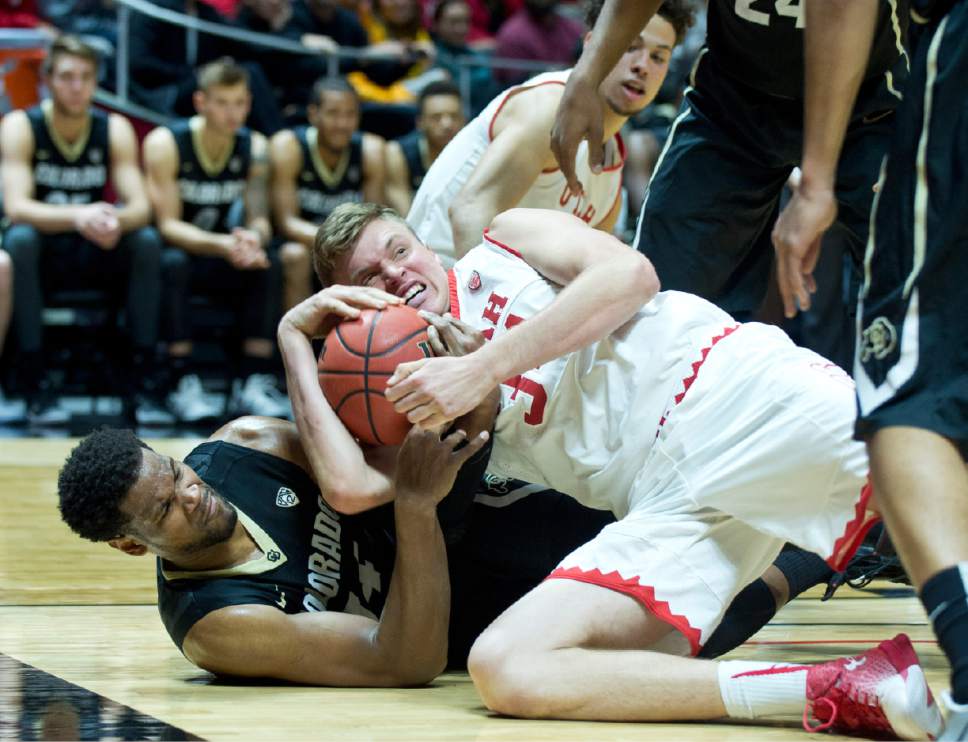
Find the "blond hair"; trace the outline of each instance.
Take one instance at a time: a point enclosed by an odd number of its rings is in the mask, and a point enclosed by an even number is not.
[[[237,63],[230,57],[222,57],[205,65],[199,69],[197,77],[197,89],[207,93],[214,87],[232,87],[239,84],[245,84],[248,88],[249,80],[248,71]]]
[[[51,75],[58,58],[62,56],[74,56],[90,62],[97,69],[99,62],[98,54],[96,50],[76,36],[68,34],[62,34],[53,41],[44,62],[43,69],[45,74]]]
[[[355,247],[363,230],[372,222],[379,219],[393,220],[403,224],[409,228],[405,221],[394,209],[377,203],[359,202],[349,202],[337,206],[318,229],[315,237],[312,256],[314,269],[323,287],[333,284],[333,272],[337,260]]]

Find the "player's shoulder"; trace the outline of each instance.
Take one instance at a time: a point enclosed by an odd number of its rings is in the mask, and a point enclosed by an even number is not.
[[[491,127],[492,137],[497,136],[504,130],[510,128],[542,129],[546,138],[553,122],[564,91],[564,85],[554,81],[525,85],[507,92],[503,103],[495,114]]]
[[[309,466],[301,445],[298,432],[294,423],[282,419],[256,416],[243,416],[227,423],[212,434],[207,442],[224,442],[262,452],[293,463],[309,472]]]
[[[255,131],[251,131],[247,134],[250,138],[250,151],[253,157],[257,158],[266,156],[268,145],[266,137],[260,133]]]
[[[0,120],[0,135],[9,138],[14,138],[21,141],[24,137],[31,137],[31,125],[27,110],[18,109],[5,114]]]

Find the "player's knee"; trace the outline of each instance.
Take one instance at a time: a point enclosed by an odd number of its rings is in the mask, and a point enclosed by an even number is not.
[[[7,229],[3,236],[3,247],[8,252],[15,263],[20,264],[26,261],[39,261],[41,249],[41,237],[39,231],[30,224],[14,224]]]
[[[162,245],[160,235],[154,228],[145,226],[132,232],[126,238],[132,252],[132,261],[136,268],[157,270],[161,263]]]
[[[179,285],[186,284],[189,279],[191,270],[191,264],[189,255],[180,249],[174,248],[167,248],[162,251],[161,258],[162,274],[166,283]]]
[[[12,283],[12,262],[9,254],[0,249],[0,292],[8,292]]]
[[[286,272],[307,270],[310,267],[311,259],[310,253],[307,247],[301,243],[295,242],[286,242],[281,247],[279,253],[281,262]]]
[[[489,710],[510,716],[521,717],[540,717],[548,714],[541,696],[542,684],[530,669],[534,665],[527,649],[517,646],[505,631],[489,629],[475,641],[468,658],[468,671],[482,700]]]

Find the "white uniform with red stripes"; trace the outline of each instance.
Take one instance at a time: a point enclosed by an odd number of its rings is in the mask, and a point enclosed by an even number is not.
[[[448,212],[451,203],[470,177],[491,142],[494,121],[509,98],[525,90],[548,84],[564,86],[571,70],[564,70],[541,74],[503,92],[491,101],[479,115],[465,126],[443,150],[424,177],[407,216],[407,221],[424,243],[451,263],[454,257],[454,242]],[[588,167],[587,143],[582,141],[576,159],[577,176],[584,186],[586,194],[579,198],[568,198],[565,178],[558,169],[543,172],[516,206],[541,208],[567,212],[576,215],[592,226],[597,226],[609,213],[620,197],[625,150],[620,136],[616,135],[605,147],[605,167],[600,175],[593,175]]]
[[[855,408],[853,383],[843,371],[813,352],[795,346],[779,328],[754,323],[740,324],[710,303],[691,294],[662,291],[627,323],[597,343],[504,382],[489,472],[552,486],[593,508],[611,509],[620,520],[564,559],[552,576],[591,582],[630,594],[680,631],[671,635],[669,651],[699,651],[735,595],[769,566],[786,540],[819,554],[839,569],[875,520],[867,513],[867,458],[864,445],[851,439]],[[560,288],[537,273],[513,249],[486,238],[450,271],[451,312],[491,337],[499,336],[551,304]]]

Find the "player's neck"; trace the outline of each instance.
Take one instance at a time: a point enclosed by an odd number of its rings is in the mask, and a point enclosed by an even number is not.
[[[83,136],[88,129],[90,121],[90,109],[86,110],[82,115],[74,115],[67,113],[51,102],[48,112],[50,126],[60,138],[69,143],[73,143]]]
[[[190,555],[179,558],[177,563],[171,560],[167,560],[176,568],[181,571],[207,571],[228,569],[245,563],[255,558],[262,553],[259,547],[243,526],[241,520],[237,520],[231,536],[224,541]]]
[[[317,138],[317,150],[323,162],[332,170],[338,166],[343,156],[346,149],[335,149],[329,146],[321,138]]]
[[[203,117],[203,123],[199,130],[198,142],[206,155],[213,161],[220,161],[225,152],[234,145],[235,133],[228,134],[215,130],[206,123]]]
[[[607,142],[617,134],[628,120],[630,117],[618,114],[606,105],[603,108],[603,142]]]

